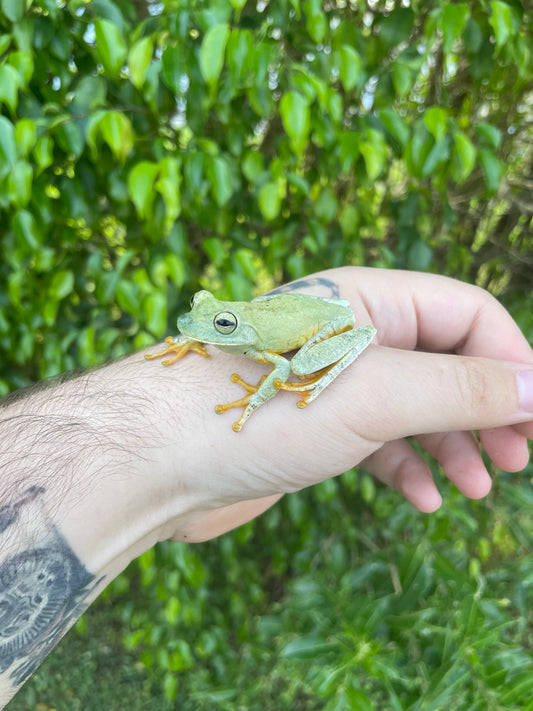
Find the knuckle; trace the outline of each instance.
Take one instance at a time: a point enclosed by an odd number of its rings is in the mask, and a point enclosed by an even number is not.
[[[480,410],[489,403],[491,384],[489,375],[481,364],[471,360],[456,362],[456,378],[461,405],[469,410]]]

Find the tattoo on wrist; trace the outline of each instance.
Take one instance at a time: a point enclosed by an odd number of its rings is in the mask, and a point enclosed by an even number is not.
[[[322,277],[310,277],[304,278],[279,287],[268,292],[270,294],[277,294],[288,293],[296,291],[300,292],[304,292],[308,290],[312,291],[314,295],[330,298],[340,298],[339,286],[332,280]]]
[[[96,579],[82,564],[57,528],[49,520],[39,504],[45,489],[34,486],[26,490],[19,499],[12,503],[0,507],[0,550],[8,554],[0,563],[0,674],[5,673],[14,686],[19,686],[32,674],[71,625],[82,613],[93,599],[93,593],[104,578]],[[23,525],[30,545],[13,553],[13,529]],[[29,522],[28,513],[34,521],[35,514],[34,509],[38,509],[36,517],[40,520],[35,532],[28,530]]]

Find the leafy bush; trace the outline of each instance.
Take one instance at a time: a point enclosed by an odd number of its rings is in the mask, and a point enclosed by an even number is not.
[[[2,256],[0,267],[0,390],[4,392],[57,372],[136,349],[174,329],[175,318],[199,284],[229,298],[245,299],[282,281],[327,267],[350,263],[439,271],[485,285],[506,301],[526,332],[533,329],[530,304],[523,296],[531,290],[532,24],[520,0],[492,0],[358,3],[285,0],[251,3],[240,0],[0,0],[0,209]],[[454,708],[520,708],[531,695],[531,654],[524,641],[533,567],[529,552],[531,491],[527,482],[515,490],[507,483],[487,505],[452,499],[446,510],[426,520],[387,492],[375,493],[371,479],[354,474],[288,499],[258,522],[200,548],[168,544],[147,553],[112,585],[109,594],[79,627],[113,619],[123,637],[125,665],[136,654],[154,686],[141,682],[127,705],[143,709],[144,691],[183,709],[220,708],[442,708],[454,699]],[[38,689],[57,690],[56,708],[75,708],[53,659],[13,704],[34,704]],[[121,707],[121,701],[93,699],[90,685],[78,708]]]
[[[234,298],[244,298],[279,281],[328,266],[353,262],[445,271],[499,288],[523,288],[529,281],[529,263],[516,258],[530,247],[531,205],[527,177],[531,162],[531,23],[518,0],[451,4],[434,1],[413,8],[394,3],[349,6],[312,0],[253,4],[235,1],[142,3],[125,0],[2,0],[0,84],[0,205],[2,225],[0,328],[4,390],[71,367],[90,364],[104,353],[116,355],[162,335],[199,281]]]

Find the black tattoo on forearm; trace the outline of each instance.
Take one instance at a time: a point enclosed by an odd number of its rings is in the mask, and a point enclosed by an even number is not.
[[[294,292],[295,291],[304,292],[308,289],[312,289],[314,294],[330,298],[340,298],[340,293],[338,285],[331,280],[323,277],[310,277],[308,278],[303,278],[269,291],[269,294],[278,294]],[[317,289],[320,289],[323,293],[318,294]]]
[[[92,599],[92,594],[103,578],[96,580],[76,556],[60,532],[43,514],[44,527],[34,533],[29,531],[32,542],[31,546],[7,557],[0,565],[0,673],[6,673],[14,686],[19,686],[33,673],[72,623],[81,615]],[[13,532],[12,527],[19,525],[26,526],[21,520],[29,507],[33,506],[44,493],[44,488],[31,487],[14,503],[0,507],[0,550],[8,550],[13,545],[7,540]]]

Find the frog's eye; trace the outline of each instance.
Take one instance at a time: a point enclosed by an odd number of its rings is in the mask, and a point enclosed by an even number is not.
[[[233,313],[229,312],[220,312],[215,316],[213,321],[215,329],[220,333],[227,335],[233,333],[237,327],[237,318]]]
[[[195,298],[195,294],[194,293],[190,300],[190,307],[192,308],[194,305]]]

